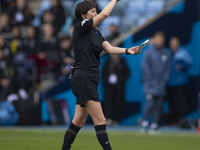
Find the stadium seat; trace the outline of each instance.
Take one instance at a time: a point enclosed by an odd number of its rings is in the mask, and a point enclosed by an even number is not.
[[[148,18],[155,16],[155,15],[163,10],[165,6],[165,1],[163,0],[149,0],[146,6],[146,14]]]
[[[146,3],[145,5],[145,0],[133,0],[129,2],[128,3],[126,10],[125,8],[125,13],[127,17],[131,18],[138,19],[139,15],[144,13],[145,11],[145,7]]]

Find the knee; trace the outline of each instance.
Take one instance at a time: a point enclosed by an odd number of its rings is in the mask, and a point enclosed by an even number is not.
[[[94,125],[106,125],[106,120],[104,116],[103,118],[95,120],[92,121],[94,121]]]
[[[72,123],[73,121],[73,125],[74,124],[79,127],[82,128],[84,125],[86,121],[86,119],[73,119]]]
[[[106,126],[107,122],[105,118],[102,120],[102,124],[105,124]]]

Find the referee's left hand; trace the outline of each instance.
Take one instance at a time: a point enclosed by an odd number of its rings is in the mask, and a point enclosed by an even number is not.
[[[141,49],[139,49],[139,46],[135,46],[137,47],[132,47],[128,49],[128,53],[133,54],[131,55],[136,55],[140,53],[141,51]]]

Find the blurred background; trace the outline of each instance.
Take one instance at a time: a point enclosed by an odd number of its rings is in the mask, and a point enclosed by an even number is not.
[[[73,12],[78,0],[1,0],[0,3],[0,125],[12,125],[16,126],[39,125],[68,125],[72,120],[75,110],[75,105],[76,101],[71,90],[70,80],[68,79],[70,68],[73,63],[73,48],[71,42],[72,37],[73,25],[77,22]],[[187,72],[188,80],[185,84],[187,91],[183,93],[185,108],[182,110],[183,116],[181,124],[177,121],[175,111],[181,107],[181,102],[174,105],[169,95],[169,84],[166,84],[166,92],[162,106],[161,116],[159,122],[161,126],[177,126],[190,129],[196,128],[198,119],[200,116],[200,50],[199,42],[200,36],[200,0],[121,0],[114,9],[111,15],[106,20],[102,22],[99,28],[105,38],[114,46],[129,47],[139,45],[147,39],[151,39],[151,44],[144,48],[141,54],[134,56],[121,55],[128,71],[123,83],[111,88],[123,91],[121,98],[120,108],[115,107],[120,111],[115,122],[110,124],[111,126],[124,125],[140,125],[143,117],[144,106],[146,99],[143,90],[143,78],[141,64],[144,54],[152,45],[156,44],[156,40],[153,35],[158,31],[164,33],[165,40],[163,46],[170,51],[170,39],[175,36],[179,39],[179,45],[187,51],[191,58],[192,62]],[[111,106],[107,103],[106,86],[104,79],[106,73],[101,73],[101,79],[99,85],[99,95],[106,117],[110,119],[109,112]],[[97,2],[97,10],[99,13],[110,0],[91,0]],[[101,58],[101,63],[100,70],[104,70],[104,63],[110,59],[109,55],[103,54]],[[125,75],[126,71],[121,71],[118,77]],[[87,124],[91,124],[92,120],[88,117]],[[110,99],[118,99],[110,94]],[[113,89],[112,93],[116,94]],[[108,67],[106,70],[112,69]]]

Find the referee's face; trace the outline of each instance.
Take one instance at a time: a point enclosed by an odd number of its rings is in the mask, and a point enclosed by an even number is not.
[[[96,16],[97,16],[96,8],[91,8],[93,9],[88,10],[87,14],[86,14],[84,19],[90,19]]]

